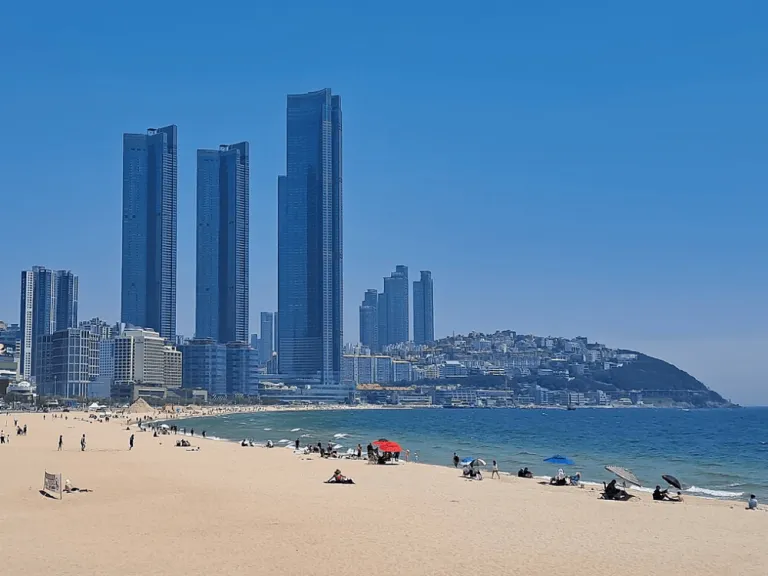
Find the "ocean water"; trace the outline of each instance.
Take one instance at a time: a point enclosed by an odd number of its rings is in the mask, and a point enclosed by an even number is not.
[[[519,468],[527,466],[538,476],[552,476],[559,467],[542,462],[545,458],[557,454],[565,455],[576,462],[565,471],[572,474],[579,470],[586,481],[600,482],[611,478],[604,465],[619,465],[631,469],[647,489],[664,484],[661,474],[673,474],[683,483],[684,493],[707,497],[744,500],[752,492],[768,502],[768,408],[711,410],[639,409],[579,409],[575,411],[556,410],[486,409],[340,410],[238,414],[174,421],[178,425],[195,429],[196,435],[205,430],[208,437],[237,441],[246,438],[262,443],[271,440],[281,447],[299,437],[302,444],[322,442],[341,445],[343,451],[360,443],[363,447],[381,437],[397,441],[422,463],[450,466],[453,453],[485,459],[489,465],[496,458],[502,472],[516,473]]]

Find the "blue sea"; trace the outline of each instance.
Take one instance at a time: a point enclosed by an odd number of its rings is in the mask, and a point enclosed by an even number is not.
[[[670,474],[680,479],[687,494],[724,499],[742,499],[753,493],[768,501],[768,408],[712,410],[638,409],[579,409],[575,411],[536,409],[484,409],[336,410],[265,412],[179,420],[174,423],[220,439],[237,441],[246,438],[261,443],[271,440],[281,447],[300,438],[302,444],[332,443],[342,445],[341,451],[384,437],[398,442],[421,462],[449,466],[454,452],[463,458],[470,456],[499,462],[500,470],[515,474],[520,467],[528,466],[536,476],[552,476],[558,467],[542,461],[555,454],[565,455],[576,462],[566,472],[580,471],[585,480],[598,482],[612,478],[603,466],[618,465],[631,469],[648,489],[664,484],[661,474]]]

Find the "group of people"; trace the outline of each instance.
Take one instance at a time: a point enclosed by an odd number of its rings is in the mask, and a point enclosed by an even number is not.
[[[654,491],[652,496],[654,501],[663,501],[682,502],[683,498],[681,492],[677,490],[676,496],[670,496],[668,489],[661,490],[660,486],[657,485]]]

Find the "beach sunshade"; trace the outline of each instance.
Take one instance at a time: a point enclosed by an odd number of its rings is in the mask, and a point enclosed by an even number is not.
[[[605,466],[605,469],[618,477],[622,480],[629,483],[639,487],[641,486],[641,484],[637,477],[629,470],[625,468],[616,466]]]
[[[670,485],[679,490],[683,490],[680,482],[676,477],[669,475],[662,475],[662,479]]]
[[[472,463],[477,459],[474,457],[464,457],[460,462],[462,466],[467,466],[472,465]]]
[[[544,462],[552,464],[561,465],[575,465],[574,461],[565,456],[561,455],[555,455],[551,457],[544,460]]]
[[[481,466],[485,466],[486,464],[486,462],[484,460],[480,459],[474,459],[470,465],[470,466],[475,467]]]
[[[162,429],[169,429],[169,426],[167,424],[163,424],[159,427]]]
[[[401,446],[398,443],[390,441],[378,441],[373,444],[378,447],[381,452],[401,452],[402,450]]]

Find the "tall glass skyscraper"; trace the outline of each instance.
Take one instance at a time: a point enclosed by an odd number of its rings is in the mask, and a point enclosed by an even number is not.
[[[243,142],[237,144],[220,146],[218,150],[197,150],[197,228],[196,269],[196,338],[211,338],[221,343],[236,342],[248,342],[249,314],[249,143]]]
[[[384,277],[384,290],[386,305],[386,316],[387,344],[397,344],[409,341],[409,293],[408,266],[398,265],[393,273],[388,277]]]
[[[413,282],[413,306],[414,328],[414,340],[415,344],[426,344],[434,341],[434,317],[433,294],[433,281],[430,271],[420,271],[420,280]]]
[[[34,266],[31,270],[23,271],[21,275],[20,324],[21,341],[20,360],[20,373],[24,378],[29,379],[35,376],[40,363],[38,348],[42,338],[55,332],[77,327],[78,279],[72,272],[63,270],[57,271],[47,269],[41,266]]]
[[[340,97],[325,89],[305,94],[287,96],[287,158],[286,175],[278,177],[278,360],[280,373],[289,376],[320,378],[323,384],[340,384],[342,345],[342,308],[343,296],[342,277],[342,117]]]
[[[260,364],[264,365],[271,360],[274,350],[274,328],[273,324],[274,314],[271,312],[261,312],[260,317],[260,323],[261,337],[259,341],[259,360]]]
[[[177,127],[173,125],[162,128],[148,130],[146,134],[123,134],[123,199],[121,321],[139,327],[154,329],[164,338],[174,340],[176,330],[177,205]]]
[[[378,315],[378,292],[374,289],[368,289],[366,292],[362,303],[359,310],[359,331],[360,343],[368,348],[373,352],[379,352],[378,333],[379,328]]]

